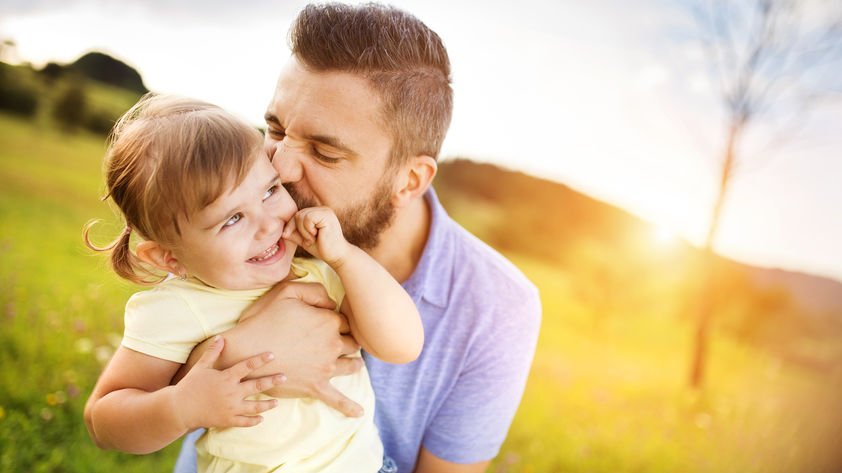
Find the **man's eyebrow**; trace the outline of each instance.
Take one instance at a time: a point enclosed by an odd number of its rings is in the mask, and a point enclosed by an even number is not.
[[[322,143],[353,156],[356,156],[357,153],[353,151],[351,147],[347,145],[339,139],[335,137],[327,135],[310,134],[305,136],[306,140]]]
[[[309,141],[313,141],[325,144],[349,155],[356,156],[357,154],[353,149],[338,138],[333,136],[316,134],[310,134],[303,137]],[[266,112],[264,115],[264,120],[268,123],[283,128],[277,116],[270,112]]]

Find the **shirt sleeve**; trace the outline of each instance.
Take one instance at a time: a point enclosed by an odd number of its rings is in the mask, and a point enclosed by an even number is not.
[[[195,346],[208,337],[204,325],[184,298],[176,292],[159,286],[158,288],[134,294],[127,303],[124,317],[125,326],[122,345],[132,350],[158,358],[179,363],[184,363]]]
[[[521,399],[536,346],[541,316],[541,306],[537,291],[533,286],[529,292],[519,290],[518,298],[506,297],[507,303],[498,305],[492,318],[492,323],[479,333],[470,352],[469,358],[456,383],[430,424],[423,439],[424,447],[439,458],[456,463],[474,463],[489,460],[496,456],[506,436]]]

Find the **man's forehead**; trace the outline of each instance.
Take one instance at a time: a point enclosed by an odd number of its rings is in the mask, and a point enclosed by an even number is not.
[[[301,135],[345,136],[362,132],[367,133],[389,134],[380,116],[379,105],[375,102],[362,100],[359,96],[325,88],[293,88],[280,89],[279,87],[263,115],[267,124],[274,125]]]

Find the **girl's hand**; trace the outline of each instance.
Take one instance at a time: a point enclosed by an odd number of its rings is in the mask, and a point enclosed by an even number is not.
[[[248,380],[244,380],[248,375],[269,362],[274,358],[273,353],[265,353],[247,359],[225,370],[218,370],[213,367],[224,346],[224,339],[218,335],[211,345],[185,377],[175,387],[175,408],[187,431],[200,427],[210,428],[247,427],[259,424],[263,420],[259,414],[277,406],[277,399],[261,400],[245,400],[246,397],[263,392],[283,383],[287,379],[282,375],[273,375]]]
[[[349,252],[350,244],[345,240],[336,214],[328,207],[311,207],[299,210],[287,223],[283,232],[282,237],[304,248],[307,252],[329,264],[334,269],[342,265],[346,256]]]

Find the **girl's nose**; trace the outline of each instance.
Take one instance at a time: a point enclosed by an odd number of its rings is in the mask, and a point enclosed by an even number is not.
[[[258,240],[265,238],[279,232],[283,223],[276,215],[272,215],[267,212],[263,214],[260,226],[255,235],[255,239]]]

